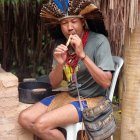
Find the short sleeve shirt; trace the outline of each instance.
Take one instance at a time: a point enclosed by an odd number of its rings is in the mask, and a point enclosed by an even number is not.
[[[104,35],[92,32],[90,32],[88,38],[86,45],[84,49],[84,50],[86,54],[98,67],[104,71],[114,71],[114,65],[111,53],[109,41],[108,40]],[[86,97],[105,96],[106,92],[106,90],[97,83],[96,82],[87,69],[82,61],[79,58],[78,65],[79,69],[77,73],[77,79],[79,87],[80,96],[85,97]],[[72,83],[70,84],[69,85],[69,91],[71,96],[76,97],[77,97],[77,92],[76,88],[74,88]]]

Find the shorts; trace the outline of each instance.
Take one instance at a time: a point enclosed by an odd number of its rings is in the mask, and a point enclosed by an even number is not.
[[[76,108],[79,118],[79,122],[82,122],[82,112],[80,108],[80,104],[79,101],[74,101],[69,103],[71,104]],[[54,98],[55,98],[55,95],[51,96],[45,98],[40,101],[40,103],[45,104],[43,105],[49,106]],[[83,108],[87,108],[87,103],[84,99],[84,101],[81,101],[83,106]]]

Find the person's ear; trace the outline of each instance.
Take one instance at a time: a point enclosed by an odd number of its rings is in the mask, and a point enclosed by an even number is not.
[[[83,28],[85,26],[85,22],[86,20],[82,18],[81,20],[82,22]]]
[[[89,29],[88,26],[87,21],[84,19],[82,19],[83,21],[82,20],[84,29]]]

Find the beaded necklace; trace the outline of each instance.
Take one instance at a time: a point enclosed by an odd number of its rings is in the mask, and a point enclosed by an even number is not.
[[[78,66],[77,65],[79,58],[76,54],[75,52],[71,53],[68,52],[67,55],[66,63],[64,69],[65,74],[68,82],[73,81],[74,81],[74,70],[76,69],[77,72],[78,70]],[[85,31],[82,38],[83,48],[86,46],[87,41],[89,33],[88,31]]]

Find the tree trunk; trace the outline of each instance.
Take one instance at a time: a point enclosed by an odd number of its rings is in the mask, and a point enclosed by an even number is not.
[[[123,93],[122,110],[122,115],[121,134],[121,140],[140,140],[140,22],[132,34],[127,34],[126,41],[124,49],[124,72],[123,74],[125,78],[124,85]]]

